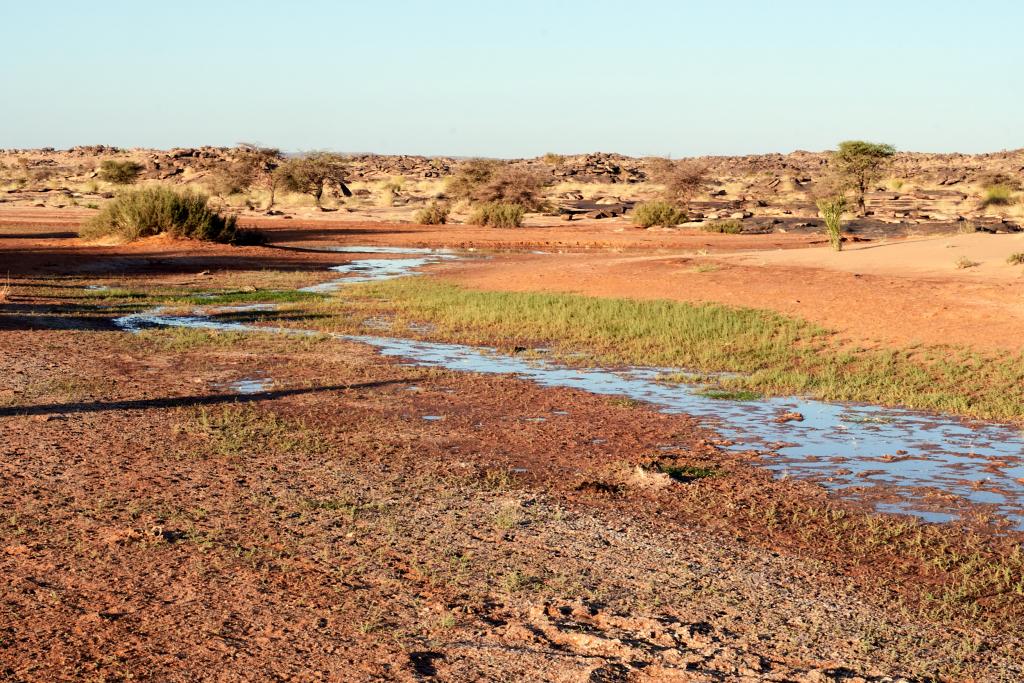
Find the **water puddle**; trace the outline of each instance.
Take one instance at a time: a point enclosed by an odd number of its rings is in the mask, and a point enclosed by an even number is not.
[[[825,402],[795,398],[771,398],[748,401],[721,400],[703,394],[705,384],[669,384],[659,380],[665,368],[579,369],[544,360],[502,355],[491,349],[368,335],[332,335],[375,347],[382,355],[400,358],[411,364],[477,373],[511,375],[548,387],[565,387],[652,404],[666,412],[692,415],[731,442],[731,448],[760,451],[759,464],[780,475],[814,480],[832,490],[854,494],[872,502],[879,511],[915,515],[927,521],[944,522],[954,520],[964,501],[989,507],[1019,530],[1024,530],[1024,435],[1010,425],[972,424],[954,417],[925,414],[907,410]],[[256,325],[260,313],[275,309],[273,304],[196,308],[191,315],[168,315],[160,308],[115,319],[121,329],[134,332],[151,327],[182,327],[226,331],[321,335],[318,331]],[[418,258],[357,260],[331,269],[349,276],[306,291],[330,291],[344,284],[406,276],[428,264],[458,255],[432,253]],[[341,247],[334,251],[367,252],[366,247]],[[233,319],[239,313],[252,313],[252,322]],[[216,319],[230,313],[232,320]],[[442,419],[429,414],[424,420]]]
[[[241,395],[253,395],[265,392],[270,390],[274,384],[272,379],[265,377],[249,377],[226,383],[218,386],[233,393]]]

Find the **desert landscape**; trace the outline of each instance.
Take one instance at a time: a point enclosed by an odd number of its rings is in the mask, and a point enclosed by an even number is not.
[[[1020,3],[760,2],[562,0],[334,2],[326,1],[51,2],[4,5],[0,105],[0,683],[1024,683],[1024,142]]]
[[[100,146],[0,152],[0,475],[3,599],[0,676],[6,680],[1015,681],[1024,679],[1024,464],[1023,151],[970,155],[887,152],[875,159],[861,196],[836,151],[671,160],[598,153],[512,160],[282,152],[253,145],[155,150]],[[839,201],[839,220],[831,233],[827,203]]]

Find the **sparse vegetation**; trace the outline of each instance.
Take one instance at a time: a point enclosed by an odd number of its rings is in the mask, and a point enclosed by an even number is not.
[[[129,160],[121,161],[108,159],[101,162],[99,172],[99,176],[102,180],[116,184],[123,185],[132,184],[137,180],[143,169],[142,165],[134,161]]]
[[[450,206],[446,203],[440,203],[433,200],[430,204],[416,212],[414,219],[415,222],[423,225],[442,225],[447,223],[450,212]]]
[[[7,303],[10,298],[11,289],[10,278],[9,273],[2,283],[0,283],[0,303]]]
[[[525,209],[522,205],[514,203],[488,202],[476,207],[468,220],[470,224],[500,228],[512,228],[521,227],[525,213]]]
[[[826,231],[832,249],[836,251],[841,251],[842,247],[842,237],[841,233],[842,217],[846,209],[846,198],[841,195],[828,198],[822,198],[817,201],[817,206],[822,217],[825,223]]]
[[[229,243],[253,243],[259,241],[259,234],[253,231],[238,230],[234,216],[224,216],[209,208],[207,196],[193,191],[178,192],[166,187],[155,186],[124,192],[103,207],[100,212],[87,222],[81,233],[82,237],[93,239],[106,236],[112,236],[127,241],[160,234],[166,234],[178,237]]]
[[[1007,263],[1011,265],[1024,265],[1024,252],[1018,252],[1010,255],[1007,259]]]
[[[878,180],[896,152],[892,145],[858,141],[843,141],[832,155],[831,162],[841,184],[852,189],[855,193],[855,201],[861,216],[866,212],[865,198],[870,185]]]
[[[659,201],[652,201],[637,205],[632,212],[632,220],[635,225],[645,228],[656,226],[672,227],[686,220],[686,213],[669,202]]]

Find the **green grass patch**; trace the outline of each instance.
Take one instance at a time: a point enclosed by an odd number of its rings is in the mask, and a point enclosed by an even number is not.
[[[762,394],[748,390],[708,389],[700,392],[700,395],[713,399],[720,400],[743,401],[754,401],[762,398]]]
[[[355,285],[346,296],[317,304],[313,308],[327,325],[344,328],[352,318],[352,307],[364,315],[394,314],[399,330],[409,321],[428,321],[434,325],[431,337],[465,344],[501,346],[549,346],[556,355],[572,362],[584,350],[586,363],[621,364],[682,368],[701,373],[738,372],[745,376],[720,381],[720,390],[771,395],[805,395],[825,400],[862,402],[944,412],[989,419],[1018,420],[1024,417],[1024,352],[978,353],[954,347],[920,347],[902,350],[851,350],[837,335],[805,321],[767,311],[662,300],[644,301],[565,294],[473,291],[433,279],[417,278]]]
[[[227,292],[209,295],[191,295],[177,300],[198,305],[224,305],[254,303],[292,303],[321,300],[327,298],[325,294],[317,292],[309,292],[294,290],[257,290],[253,291],[241,291]]]

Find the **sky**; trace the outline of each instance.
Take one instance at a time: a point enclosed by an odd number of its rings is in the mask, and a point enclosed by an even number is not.
[[[850,138],[890,143],[905,151],[982,152],[1023,147],[1024,2],[786,0],[695,2],[664,0],[442,0],[142,1],[0,0],[0,148],[109,144],[123,147],[228,146],[244,140],[296,152],[305,150],[508,157],[599,151],[675,157],[822,150]]]

